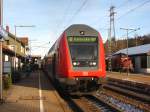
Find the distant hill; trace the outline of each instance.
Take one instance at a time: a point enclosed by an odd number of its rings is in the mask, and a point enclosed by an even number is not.
[[[108,55],[109,53],[109,48],[108,50],[109,46],[111,46],[111,53],[113,53],[121,49],[127,48],[127,39],[117,40],[114,39],[116,38],[112,38],[111,41],[111,45],[110,45],[108,39],[104,44],[105,54]],[[128,41],[128,47],[132,47],[146,44],[150,44],[150,34],[146,34],[148,35],[141,36],[137,36],[133,38],[129,38]]]

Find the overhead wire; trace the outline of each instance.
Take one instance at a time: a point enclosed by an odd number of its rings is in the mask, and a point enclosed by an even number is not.
[[[116,19],[118,20],[132,12],[136,10],[137,9],[138,9],[146,4],[150,2],[150,0],[149,0],[142,2],[142,3],[135,7],[129,10],[125,13]]]
[[[128,34],[130,34],[136,31],[134,29],[132,32],[131,30]],[[120,37],[125,37],[127,34],[124,34]]]
[[[66,7],[63,15],[61,19],[56,26],[57,27],[56,32],[56,34],[57,36],[60,29],[61,25],[62,27],[65,20],[66,20],[66,16],[69,9],[72,3],[72,0],[69,1],[71,2],[68,2],[67,7]]]
[[[68,13],[67,15],[69,8],[70,10],[70,8],[72,4],[72,1],[74,0],[69,0],[69,1],[63,15],[61,20],[58,24],[57,26],[59,26],[57,28],[59,29],[62,25],[63,27],[63,24],[66,20]]]
[[[119,9],[124,6],[129,2],[132,0],[126,0],[126,1],[120,4],[117,8],[118,9]]]
[[[116,21],[121,19],[123,17],[127,15],[132,12],[133,12],[146,4],[150,2],[150,0],[147,0],[145,1],[133,8],[129,10],[125,13],[121,15],[121,16],[116,19]],[[124,4],[130,1],[128,0],[125,2],[124,3]],[[122,7],[124,5],[120,5],[120,7],[118,9]],[[129,34],[133,32],[132,31],[130,32],[129,33]],[[124,36],[123,34],[122,36]]]
[[[84,0],[82,4],[81,5],[72,16],[67,23],[66,27],[67,25],[68,27],[68,23],[69,25],[72,21],[78,14],[86,4],[88,1],[89,0]]]

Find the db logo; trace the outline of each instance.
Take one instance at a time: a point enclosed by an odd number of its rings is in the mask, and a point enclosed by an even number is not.
[[[88,72],[83,72],[83,76],[88,76]]]

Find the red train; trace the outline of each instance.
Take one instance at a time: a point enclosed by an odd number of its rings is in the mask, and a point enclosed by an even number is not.
[[[133,64],[131,58],[129,57],[125,54],[119,53],[121,54],[116,54],[112,56],[111,57],[111,66],[113,71],[121,71],[119,72],[123,71],[127,71],[130,70],[128,71],[133,72]],[[110,60],[110,57],[106,59],[106,60],[107,70],[109,66],[108,64]]]
[[[48,53],[45,57],[43,61],[43,68],[44,70],[52,80],[57,80],[62,88],[68,92],[71,93],[78,92],[82,93],[83,92],[92,92],[98,89],[102,83],[102,81],[105,77],[105,61],[103,44],[102,39],[99,33],[94,29],[86,25],[80,24],[75,24],[66,29],[51,48]]]

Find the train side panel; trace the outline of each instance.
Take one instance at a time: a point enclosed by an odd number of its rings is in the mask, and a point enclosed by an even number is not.
[[[100,42],[99,40],[100,46],[99,50],[100,60],[99,58],[100,62],[99,60],[99,66],[100,66],[102,70],[100,76],[101,77],[105,78],[106,76],[106,69],[105,58],[104,47],[102,39],[100,34],[99,33],[99,38]]]
[[[69,58],[69,56],[67,42],[65,33],[64,33],[60,40],[58,51],[58,59],[57,63],[56,67],[57,66],[56,73],[58,76],[59,77],[63,77],[61,78],[65,77],[68,77],[68,72],[71,66],[71,62]]]

